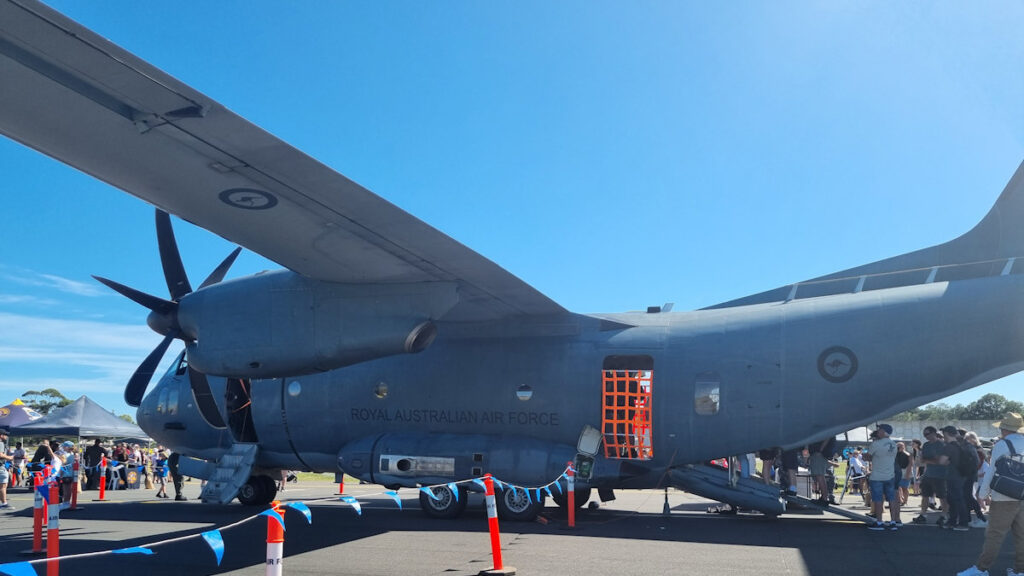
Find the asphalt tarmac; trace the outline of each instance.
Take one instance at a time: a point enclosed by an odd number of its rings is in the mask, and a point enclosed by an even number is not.
[[[616,500],[578,514],[576,530],[566,529],[565,515],[551,502],[544,513],[548,523],[501,523],[504,564],[522,575],[691,574],[770,575],[952,575],[974,563],[985,531],[952,532],[933,525],[907,525],[899,531],[871,532],[861,523],[830,514],[788,514],[774,520],[753,514],[723,515],[707,513],[710,501],[670,489],[668,496],[670,515],[663,515],[664,495],[662,491],[622,491]],[[429,520],[419,511],[417,490],[401,489],[402,509],[377,486],[345,486],[346,494],[360,498],[362,515],[337,499],[335,483],[299,482],[278,495],[283,502],[305,502],[313,513],[310,525],[299,511],[287,510],[283,575],[337,574],[387,576],[427,575],[470,576],[492,567],[486,516],[480,495],[473,495],[466,513],[457,520]],[[100,576],[211,574],[265,574],[267,519],[261,516],[222,531],[224,558],[219,568],[210,547],[197,535],[254,517],[261,509],[238,505],[204,505],[198,502],[199,482],[185,483],[186,502],[158,499],[148,490],[107,491],[107,501],[96,502],[97,492],[83,492],[79,504],[85,509],[61,512],[60,552],[68,555],[144,546],[151,548],[155,555],[111,554],[61,560],[60,574]],[[0,510],[0,564],[33,560],[19,553],[32,548],[32,494],[17,489],[8,495],[17,511]],[[991,573],[1002,574],[1012,563],[1012,545],[1008,541]],[[847,508],[865,512],[847,497]],[[37,574],[45,574],[45,565],[35,564]]]

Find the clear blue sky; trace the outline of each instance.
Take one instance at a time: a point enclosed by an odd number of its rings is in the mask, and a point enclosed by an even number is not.
[[[696,308],[942,242],[966,231],[984,215],[1024,156],[1024,5],[1018,3],[756,2],[720,5],[703,2],[161,2],[65,0],[50,4],[497,262],[575,312],[613,312],[675,301],[678,310]],[[0,404],[31,388],[56,387],[73,398],[84,393],[119,413],[129,411],[120,398],[123,384],[160,337],[145,327],[145,310],[93,282],[89,274],[103,275],[154,294],[165,295],[149,205],[8,141],[0,141],[3,209],[0,218]],[[184,259],[194,283],[203,278],[233,247],[212,234],[175,221]],[[1024,401],[1024,378],[1012,377],[946,400],[965,404],[990,391]],[[231,275],[277,267],[246,252]]]

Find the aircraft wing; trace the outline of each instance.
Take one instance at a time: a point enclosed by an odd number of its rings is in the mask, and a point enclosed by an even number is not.
[[[235,114],[223,106],[48,7],[30,0],[1,0],[0,5],[0,133],[59,160],[308,277],[343,283],[394,283],[454,281],[460,286],[460,303],[443,319],[463,321],[564,313],[563,308],[515,276],[451,238]]]

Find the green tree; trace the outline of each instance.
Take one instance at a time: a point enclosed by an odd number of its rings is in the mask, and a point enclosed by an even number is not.
[[[120,418],[128,422],[128,423],[135,424],[135,422],[131,416],[127,414],[119,414],[121,415],[116,415]]]
[[[26,404],[34,410],[45,415],[50,413],[53,409],[63,407],[72,403],[72,400],[66,397],[59,391],[53,388],[48,388],[40,391],[31,390],[27,391],[22,394]]]

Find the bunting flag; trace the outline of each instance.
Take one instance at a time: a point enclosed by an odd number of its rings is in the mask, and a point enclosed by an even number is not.
[[[218,566],[220,567],[224,552],[224,544],[222,536],[219,530],[212,530],[201,534],[202,537],[210,547],[215,554]]]
[[[557,480],[554,484],[554,485],[558,490],[561,495],[563,492],[563,490],[559,482]]]
[[[361,516],[361,506],[355,497],[349,496],[343,496],[339,499],[353,507],[357,514]]]
[[[402,502],[397,492],[395,491],[386,491],[385,494],[393,498],[401,511],[402,508]]]
[[[0,564],[0,573],[12,576],[37,576],[37,573],[29,562],[18,562],[16,563]]]
[[[541,489],[537,487],[535,494],[535,501],[539,503],[542,499],[541,493]]]
[[[501,481],[494,477],[492,477],[492,482],[494,483],[495,487],[499,489],[500,490],[504,489],[504,485]]]
[[[454,483],[448,483],[447,485],[450,491],[451,491],[456,502],[458,502],[459,498],[459,493],[460,491],[458,486]]]
[[[277,511],[271,508],[260,513],[259,516],[266,516],[275,520],[280,524],[282,530],[286,530],[285,523],[283,518]]]
[[[112,551],[112,553],[117,554],[134,554],[153,555],[154,553],[151,549],[143,547],[132,547],[128,548],[118,549]]]
[[[284,504],[284,506],[289,507],[301,513],[305,516],[308,524],[312,524],[312,516],[311,511],[308,506],[301,502],[292,502]]]
[[[543,488],[547,494],[547,496],[553,498],[553,495],[549,487],[549,485],[547,485],[543,487]]]
[[[434,494],[430,487],[421,487],[420,490],[426,494],[431,498],[435,500],[440,500],[438,496]]]
[[[49,504],[49,484],[44,483],[36,487],[36,491],[41,495],[41,497],[46,504]]]
[[[473,481],[475,483],[483,490],[486,490],[486,486],[485,481],[479,478],[474,478]]]

